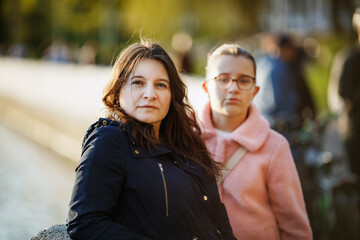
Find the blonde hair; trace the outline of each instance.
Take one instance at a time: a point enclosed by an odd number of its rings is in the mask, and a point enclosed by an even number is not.
[[[212,50],[208,53],[207,59],[206,72],[206,77],[209,74],[211,65],[214,59],[218,56],[225,55],[236,56],[240,56],[244,57],[248,59],[253,63],[254,67],[254,73],[256,73],[256,63],[254,57],[246,50],[239,45],[235,43],[226,43]]]

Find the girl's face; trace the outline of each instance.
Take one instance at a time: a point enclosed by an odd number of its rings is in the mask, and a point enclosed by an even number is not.
[[[230,77],[233,79],[240,79],[243,77],[255,78],[254,66],[252,61],[242,56],[224,55],[219,55],[213,59],[209,66],[209,72],[207,77],[207,81],[203,83],[203,88],[207,94],[210,100],[211,107],[213,114],[218,114],[233,117],[239,117],[243,120],[245,119],[251,102],[252,100],[259,90],[259,86],[255,86],[255,81],[250,89],[244,90],[240,88],[234,80],[227,89],[219,88],[214,79],[216,77],[223,76]]]
[[[170,80],[166,69],[163,64],[159,61],[151,59],[144,59],[139,61],[139,62],[130,75],[127,81],[121,90],[119,98],[121,108],[130,116],[141,122],[152,124],[155,128],[160,129],[161,122],[165,117],[169,110],[171,101]]]

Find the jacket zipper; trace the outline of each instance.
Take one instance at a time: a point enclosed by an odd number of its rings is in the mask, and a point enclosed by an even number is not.
[[[164,186],[165,197],[166,211],[166,216],[169,216],[168,203],[168,198],[167,187],[165,178],[164,174],[164,170],[162,164],[160,163],[158,163],[158,165],[160,169],[161,174]]]

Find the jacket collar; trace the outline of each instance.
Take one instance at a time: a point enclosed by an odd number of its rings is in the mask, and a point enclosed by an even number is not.
[[[146,146],[142,146],[136,142],[132,135],[133,125],[128,123],[121,123],[117,121],[106,118],[100,118],[98,121],[91,125],[86,135],[90,135],[95,128],[103,126],[110,126],[114,127],[119,128],[126,133],[130,142],[130,147],[131,155],[135,158],[146,158],[155,157],[166,154],[172,154],[173,156],[172,160],[174,160],[174,163],[184,170],[193,174],[200,175],[199,171],[203,171],[201,167],[195,162],[190,160],[187,156],[181,156],[177,154],[171,149],[163,145],[160,145],[155,148],[148,149]]]
[[[100,118],[97,124],[98,128],[100,126],[106,126],[106,125],[118,127],[120,128],[127,133],[128,136],[131,143],[132,155],[135,157],[151,157],[169,153],[173,152],[172,150],[164,146],[159,145],[158,147],[149,149],[145,146],[142,146],[138,143],[136,141],[133,137],[132,133],[133,129],[133,125],[128,123],[121,123],[117,121],[105,118]]]
[[[232,132],[229,139],[234,141],[246,148],[250,152],[258,150],[264,143],[269,133],[270,129],[268,121],[263,117],[261,116],[259,111],[255,105],[251,104],[249,109],[249,113],[247,118],[244,123]],[[204,106],[199,114],[200,122],[201,120],[200,126],[203,132],[203,136],[205,140],[211,138],[215,136],[218,137],[214,126],[212,122],[210,102],[208,101]]]

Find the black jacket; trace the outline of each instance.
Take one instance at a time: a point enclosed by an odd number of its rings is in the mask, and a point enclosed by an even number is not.
[[[234,239],[225,208],[220,200],[215,180],[210,179],[200,165],[184,157],[174,153],[171,149],[161,146],[150,151],[146,148],[138,145],[131,136],[131,125],[122,126],[117,122],[106,119],[101,119],[90,127],[84,139],[81,159],[76,171],[75,185],[73,189],[68,217],[68,231],[71,238],[76,239],[102,239],[106,240],[119,239]]]

